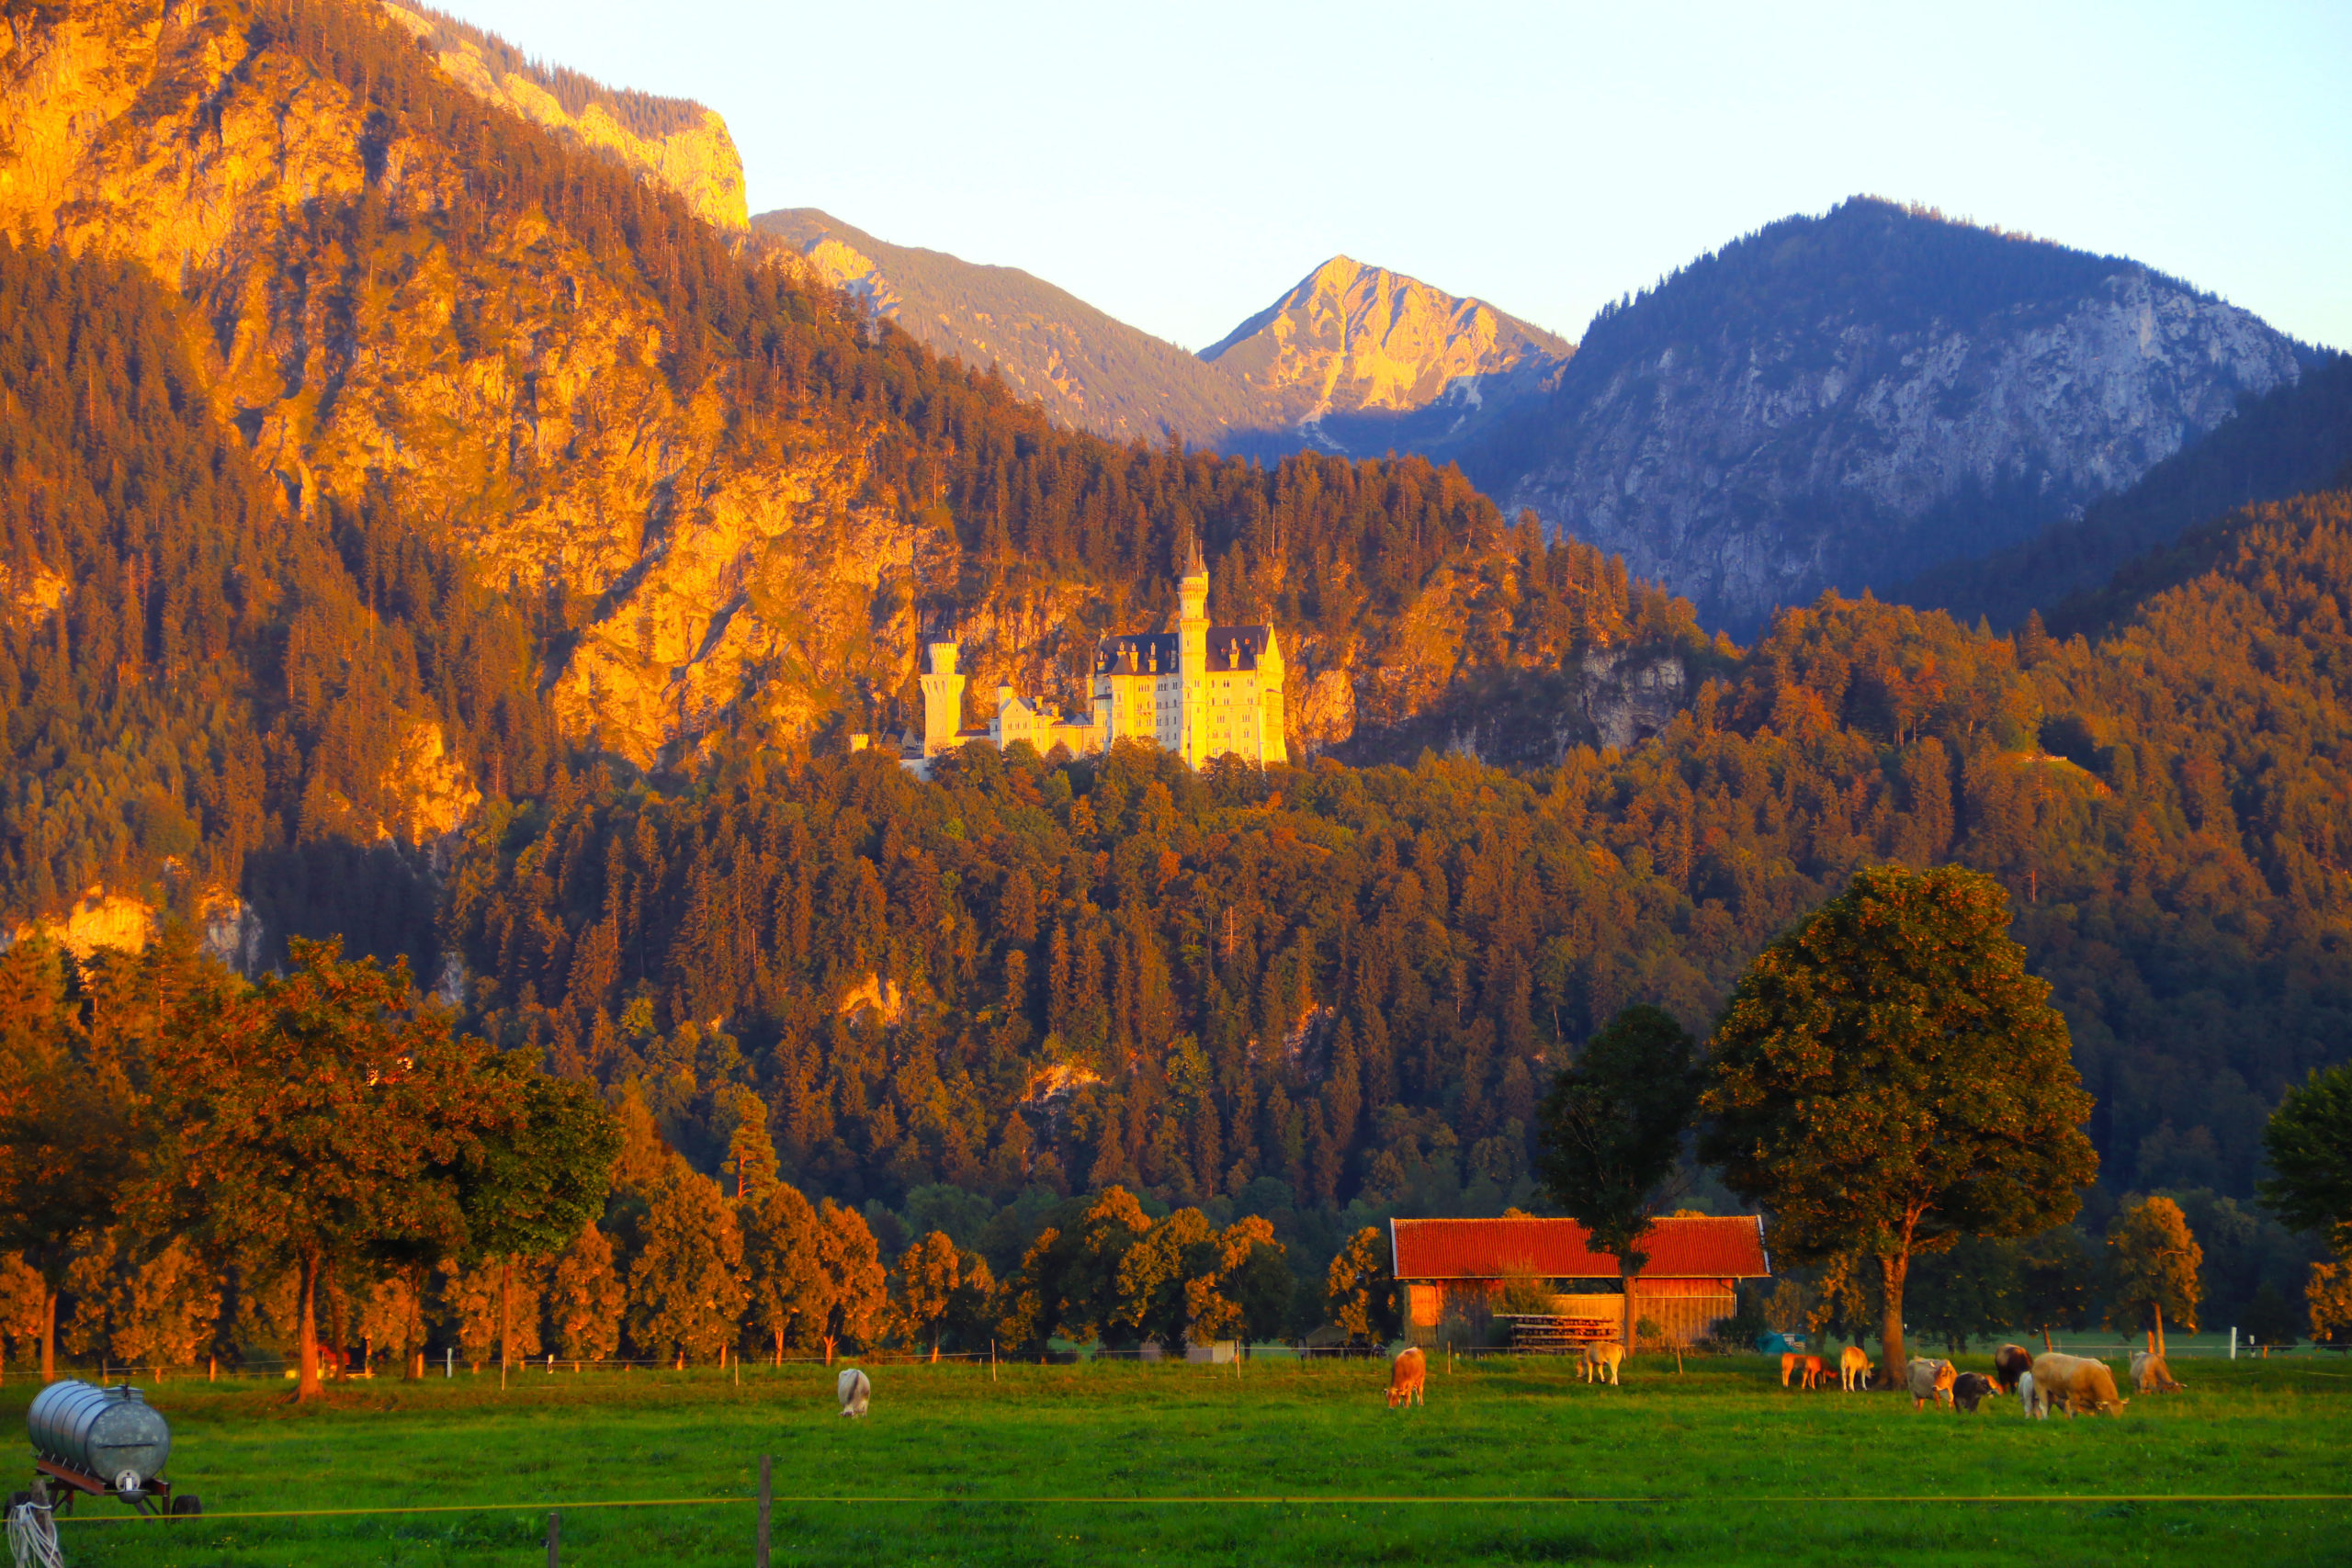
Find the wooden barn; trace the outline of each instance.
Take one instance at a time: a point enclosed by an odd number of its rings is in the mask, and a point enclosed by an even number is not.
[[[1408,1333],[1425,1334],[1451,1316],[1476,1322],[1497,1315],[1505,1280],[1530,1280],[1552,1287],[1552,1321],[1522,1323],[1518,1340],[1541,1348],[1547,1338],[1565,1342],[1614,1336],[1623,1318],[1616,1258],[1591,1247],[1585,1228],[1567,1218],[1510,1217],[1491,1219],[1402,1219],[1391,1221],[1392,1270],[1403,1294]],[[1703,1337],[1736,1311],[1735,1283],[1770,1276],[1759,1215],[1660,1217],[1645,1239],[1651,1260],[1634,1282],[1636,1316],[1653,1319],[1671,1340],[1688,1344]]]

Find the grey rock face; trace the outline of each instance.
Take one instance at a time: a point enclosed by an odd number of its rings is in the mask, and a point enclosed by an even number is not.
[[[1604,368],[1590,344],[1546,415],[1551,437],[1520,473],[1480,473],[1510,509],[1531,506],[1551,525],[1625,558],[1629,570],[1692,597],[1703,620],[1752,629],[1777,605],[1808,601],[1825,588],[1887,587],[1939,562],[1999,549],[2128,484],[2226,419],[2244,395],[2265,392],[2299,376],[2297,345],[2252,315],[2128,263],[2066,301],[2033,300],[1968,318],[1889,327],[1865,309],[1818,309],[1807,327],[1765,320],[1724,322]]]

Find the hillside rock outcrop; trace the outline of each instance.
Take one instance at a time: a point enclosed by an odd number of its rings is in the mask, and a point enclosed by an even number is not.
[[[430,8],[409,8],[382,0],[384,13],[427,42],[451,77],[483,98],[546,128],[564,140],[639,171],[679,193],[698,215],[717,226],[742,230],[749,222],[741,159],[721,115],[695,102],[603,87],[572,72],[549,70],[527,60],[506,41]]]

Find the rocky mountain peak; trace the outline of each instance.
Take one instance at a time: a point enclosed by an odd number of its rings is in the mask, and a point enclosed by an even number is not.
[[[1574,352],[1569,343],[1478,299],[1453,296],[1417,279],[1341,254],[1323,262],[1285,294],[1200,355],[1272,400],[1283,424],[1311,424],[1329,415],[1377,412],[1398,413],[1424,409],[1476,378],[1556,365]]]

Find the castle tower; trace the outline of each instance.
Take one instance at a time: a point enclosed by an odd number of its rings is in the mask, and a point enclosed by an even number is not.
[[[920,678],[923,702],[923,756],[928,757],[955,750],[962,725],[962,699],[967,678],[956,671],[958,646],[954,640],[929,644],[931,671]]]
[[[1206,761],[1208,683],[1206,678],[1209,624],[1207,607],[1209,579],[1197,536],[1187,540],[1187,553],[1179,583],[1180,603],[1178,673],[1180,682],[1181,753],[1187,764],[1197,769]]]

